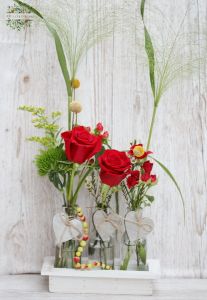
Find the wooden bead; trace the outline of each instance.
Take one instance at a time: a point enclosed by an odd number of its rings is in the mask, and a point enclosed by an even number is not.
[[[80,87],[80,81],[77,79],[73,79],[71,83],[72,88],[76,89]]]
[[[86,245],[86,243],[83,239],[80,243],[81,248],[82,247],[85,247]]]

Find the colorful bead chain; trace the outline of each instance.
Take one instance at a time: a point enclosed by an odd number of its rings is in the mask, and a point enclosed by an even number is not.
[[[86,247],[88,239],[89,239],[88,230],[88,224],[84,215],[83,214],[82,209],[81,207],[77,207],[76,212],[77,210],[77,215],[82,223],[83,229],[83,236],[79,243],[79,245],[76,250],[75,255],[73,258],[73,260],[75,264],[75,268],[77,269],[86,270],[90,270],[90,269],[99,267],[104,270],[112,270],[112,266],[107,265],[101,262],[96,262],[84,264],[81,264],[81,257],[85,247]]]

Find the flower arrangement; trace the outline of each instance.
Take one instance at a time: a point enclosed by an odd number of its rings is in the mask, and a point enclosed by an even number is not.
[[[112,149],[109,139],[109,134],[100,122],[93,128],[79,124],[78,114],[82,112],[82,104],[76,100],[75,92],[80,86],[80,81],[75,77],[81,57],[91,47],[102,39],[109,36],[111,31],[110,23],[99,32],[93,31],[90,22],[89,26],[96,38],[91,39],[82,27],[81,32],[85,38],[89,40],[89,44],[79,41],[79,30],[74,37],[71,33],[71,28],[62,26],[53,18],[46,17],[33,7],[19,0],[14,1],[37,16],[43,21],[53,37],[56,45],[57,54],[65,82],[68,94],[68,127],[66,131],[61,130],[58,124],[61,112],[54,112],[50,115],[46,115],[44,107],[21,106],[20,109],[31,113],[33,117],[32,122],[35,127],[44,131],[44,136],[30,136],[29,140],[39,143],[41,147],[39,154],[34,159],[40,176],[48,176],[48,178],[60,192],[63,197],[63,211],[54,215],[53,224],[56,240],[56,248],[55,267],[61,267],[81,269],[101,268],[107,270],[115,269],[114,254],[118,233],[121,237],[123,249],[118,269],[127,270],[130,266],[130,260],[136,258],[136,270],[147,270],[146,236],[153,230],[153,221],[142,216],[144,207],[152,205],[155,197],[148,192],[158,183],[157,175],[153,173],[153,166],[156,162],[171,179],[177,188],[183,200],[180,188],[171,172],[159,161],[154,157],[150,147],[157,109],[159,103],[164,91],[163,81],[156,83],[155,68],[156,64],[153,43],[144,20],[145,0],[141,0],[140,14],[143,22],[144,30],[145,50],[148,61],[149,75],[154,102],[154,106],[146,148],[135,140],[126,151]],[[94,237],[93,238],[83,210],[79,205],[79,192],[85,185],[91,196],[92,196],[95,210],[90,216],[93,226]],[[126,213],[123,217],[119,213],[119,195],[123,195],[127,208]],[[112,200],[115,196],[117,206],[116,213],[113,209]],[[106,18],[108,19],[114,17],[114,22],[118,21],[116,12]],[[88,259],[83,263],[83,255],[87,256],[86,247],[88,242]],[[77,43],[75,48],[79,51],[73,52],[74,39]],[[63,38],[58,34],[63,30]],[[100,27],[104,20],[98,22]],[[70,6],[71,12],[74,6]]]

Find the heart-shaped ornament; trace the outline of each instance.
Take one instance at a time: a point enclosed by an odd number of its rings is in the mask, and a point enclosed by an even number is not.
[[[125,222],[126,232],[130,241],[133,242],[134,242],[139,239],[144,238],[153,230],[154,224],[152,220],[150,218],[142,217],[142,211],[140,210],[136,210],[138,211],[131,211],[128,213],[127,214],[125,218]]]
[[[93,217],[93,221],[96,229],[99,235],[103,241],[109,241],[111,236],[112,238],[114,234],[115,234],[116,230],[120,230],[122,226],[122,223],[120,218],[118,214],[112,213],[107,214],[102,210],[98,210],[94,213]]]
[[[56,242],[57,245],[61,245],[60,244],[69,240],[75,239],[79,239],[83,235],[82,230],[82,222],[76,219],[69,220],[68,217],[68,215],[63,212],[55,215],[53,219],[53,229],[55,234]]]

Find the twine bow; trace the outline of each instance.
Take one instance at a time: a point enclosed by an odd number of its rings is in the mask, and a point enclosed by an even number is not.
[[[62,256],[61,252],[62,248],[61,246],[64,241],[73,239],[77,240],[81,240],[83,234],[81,230],[82,229],[82,225],[80,221],[76,219],[72,216],[69,216],[64,213],[60,213],[55,215],[53,221],[53,225],[54,231],[56,236],[57,244],[59,247],[59,258],[63,257]],[[66,235],[66,237],[64,239],[65,233]]]
[[[93,217],[95,227],[97,231],[102,239],[102,240],[106,240],[107,238],[111,237],[116,230],[119,232],[117,233],[122,233],[123,229],[123,223],[119,215],[113,212],[111,212],[108,214],[101,210],[97,210],[99,211],[96,211]]]
[[[134,235],[135,234],[137,235],[135,236],[143,237],[147,235],[152,231],[154,226],[153,222],[150,218],[142,217],[142,211],[140,210],[135,211],[137,212],[132,211],[128,213],[126,217],[124,219],[127,233],[130,239],[130,237],[132,237],[136,239]],[[136,225],[136,227],[134,231],[134,227],[130,226],[130,223],[132,225]],[[129,224],[127,224],[128,222]]]
[[[107,222],[111,224],[116,230],[120,231],[121,227],[120,228],[121,222],[121,218],[119,221],[117,218],[118,215],[114,214],[115,213],[111,213],[108,215],[103,216],[103,218],[104,219],[100,220],[99,224],[96,225],[97,230],[102,224],[106,222],[107,224]]]

